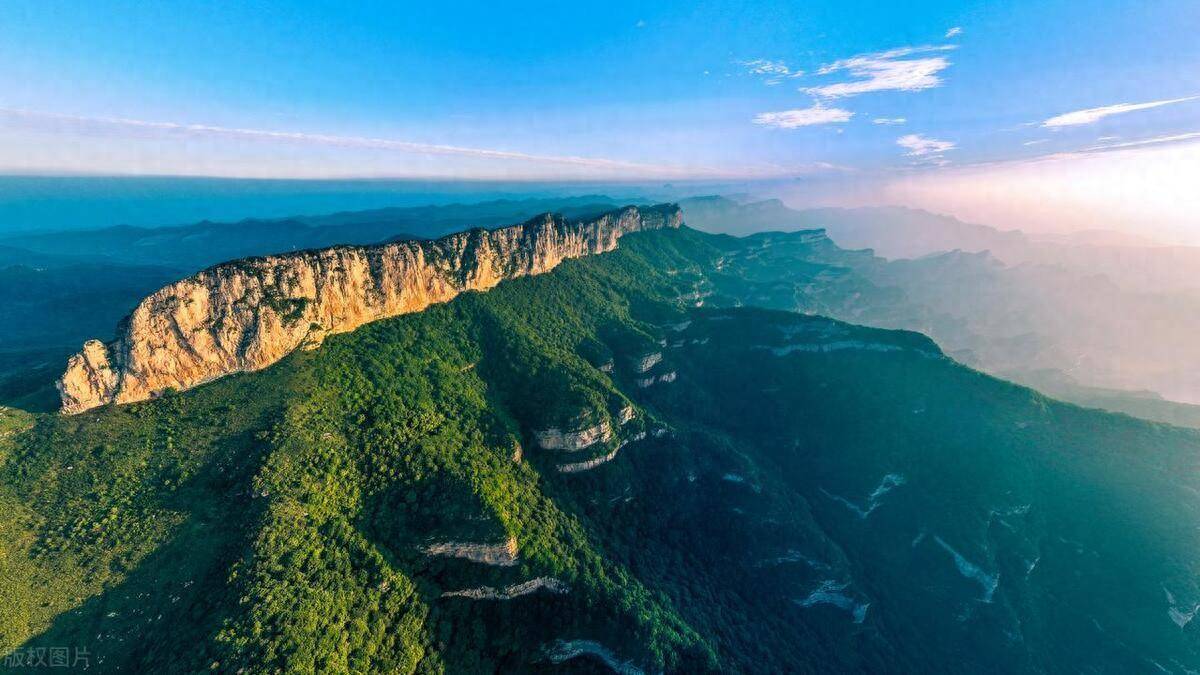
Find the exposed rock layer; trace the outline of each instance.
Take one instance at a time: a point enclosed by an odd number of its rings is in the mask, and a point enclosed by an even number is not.
[[[456,591],[443,592],[441,597],[459,597],[477,600],[508,600],[542,591],[554,594],[564,594],[569,591],[568,587],[558,579],[550,577],[537,577],[532,580],[512,585],[499,589],[487,586]]]
[[[578,430],[565,432],[557,428],[553,428],[533,432],[540,448],[547,450],[558,450],[570,452],[580,451],[600,442],[607,442],[614,436],[611,426],[607,420],[603,420],[598,424]]]
[[[584,655],[590,655],[598,658],[612,671],[618,675],[644,675],[644,671],[631,662],[621,660],[613,650],[596,641],[583,639],[559,640],[546,648],[547,655],[553,664],[559,664]]]
[[[512,566],[517,564],[519,552],[518,544],[515,538],[509,537],[505,542],[496,544],[453,542],[439,543],[425,547],[427,555],[458,558],[481,564],[500,566]]]
[[[327,335],[350,331],[368,322],[421,310],[435,303],[448,301],[464,291],[490,289],[502,280],[548,272],[564,260],[614,250],[620,237],[631,232],[680,226],[682,217],[676,205],[643,208],[629,207],[579,223],[549,213],[519,225],[493,230],[476,229],[429,241],[404,241],[369,247],[347,246],[246,259],[222,264],[167,286],[142,301],[120,327],[117,339],[107,344],[92,340],[71,360],[58,384],[64,413],[76,413],[109,403],[126,403],[150,399],[170,389],[183,390],[232,373],[266,368],[301,346],[317,346]]]

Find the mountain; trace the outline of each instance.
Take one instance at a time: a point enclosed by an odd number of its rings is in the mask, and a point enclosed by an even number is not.
[[[544,215],[520,225],[490,230],[479,228],[430,241],[403,241],[371,247],[343,247],[241,260],[217,266],[163,288],[143,300],[122,325],[120,335],[109,345],[93,339],[68,361],[67,370],[59,382],[64,412],[75,413],[111,402],[124,403],[155,397],[170,389],[184,389],[235,372],[260,370],[298,348],[318,346],[326,335],[352,330],[365,323],[422,309],[470,290],[485,290],[506,279],[548,272],[563,260],[613,250],[621,236],[637,231],[681,225],[678,206],[632,207],[571,223],[563,216]]]
[[[893,289],[893,294],[870,310],[846,313],[832,307],[820,313],[850,321],[925,332],[960,360],[991,373],[1038,387],[1046,382],[1040,373],[1057,370],[1057,377],[1085,388],[1132,392],[1151,391],[1174,401],[1200,401],[1200,352],[1193,337],[1200,329],[1200,293],[1171,283],[1157,289],[1128,279],[1143,276],[1139,257],[1162,253],[1153,265],[1170,277],[1177,248],[1041,247],[1017,232],[1003,233],[913,211],[890,209],[795,212],[774,201],[743,204],[716,197],[682,202],[685,215],[692,223],[698,211],[706,228],[729,222],[732,228],[775,227],[795,231],[799,240],[771,234],[778,266],[809,257],[808,247],[798,242],[810,231],[794,228],[817,223],[829,225],[828,236],[840,246],[881,242],[895,253],[895,241],[907,241],[912,255],[943,242],[959,249],[887,260],[874,256],[875,248],[831,260],[876,289]],[[1094,397],[1072,387],[1054,391],[1070,400],[1164,420],[1187,419],[1156,405],[1146,406],[1144,397]],[[768,306],[783,309],[809,311],[782,297]]]
[[[551,210],[576,218],[611,210],[617,206],[610,198],[601,196],[499,200],[468,204],[452,204],[388,208],[313,216],[298,216],[276,219],[249,219],[237,222],[200,222],[184,226],[164,227],[117,226],[97,229],[23,233],[0,238],[0,244],[40,254],[85,256],[94,261],[97,256],[119,263],[176,267],[188,273],[232,259],[351,244],[368,245],[396,239],[429,238],[478,227],[493,227],[519,222]]]
[[[869,248],[887,259],[914,258],[957,250],[976,253],[986,251],[1009,267],[1025,264],[1058,266],[1083,276],[1103,276],[1134,293],[1200,293],[1200,279],[1194,272],[1200,265],[1200,247],[1161,245],[1130,235],[1121,236],[1087,231],[1069,237],[1001,230],[915,209],[899,207],[792,209],[778,200],[740,202],[722,197],[711,196],[680,201],[687,220],[696,228],[711,232],[745,234],[767,230],[785,231],[823,229],[842,247],[853,249]]]
[[[748,237],[747,246],[779,245],[774,256],[759,252],[759,264],[743,273],[788,278],[790,267],[826,263],[825,273],[797,296],[784,285],[780,296],[755,301],[762,306],[820,314],[881,327],[912,329],[928,334],[960,361],[1005,378],[1031,385],[1072,401],[1176,424],[1197,418],[1168,399],[1157,404],[1136,392],[1149,390],[1176,400],[1196,400],[1200,389],[1200,355],[1193,346],[1200,294],[1133,291],[1102,275],[1076,272],[1066,266],[1034,263],[1009,265],[988,253],[947,252],[914,259],[883,260],[866,251],[847,251],[828,241],[819,247],[766,234]],[[43,386],[53,378],[53,366],[36,365],[65,361],[88,338],[113,339],[112,327],[144,298],[170,282],[189,276],[189,268],[136,265],[101,257],[90,263],[74,255],[24,253],[43,266],[17,265],[0,273],[0,306],[14,319],[0,328],[0,402],[44,408],[57,405]],[[415,208],[308,218],[312,224],[406,222],[409,229],[433,232],[479,218],[498,217],[542,203],[530,202],[495,202],[472,206]],[[754,220],[766,212],[789,218],[787,209],[777,202],[740,204],[721,197],[686,200],[685,211],[694,214],[696,204],[707,205],[709,218],[718,216],[731,223],[776,222]],[[571,212],[573,219],[596,212],[599,198],[581,198]],[[228,344],[225,369],[245,369],[238,345]],[[1075,386],[1048,388],[1042,373],[1051,371]],[[291,247],[308,236],[308,226],[298,228]],[[187,249],[170,236],[162,235],[174,248]],[[188,386],[169,377],[161,386]],[[815,236],[802,231],[796,241]]]
[[[1157,393],[1149,391],[1126,391],[1084,386],[1058,371],[1021,370],[1020,381],[1042,392],[1059,399],[1074,402],[1084,406],[1120,412],[1144,419],[1186,427],[1200,428],[1200,405],[1188,404],[1167,400]]]
[[[175,227],[116,227],[55,232],[29,232],[4,237],[0,244],[0,315],[7,319],[0,323],[0,403],[44,409],[57,406],[57,396],[43,386],[61,373],[61,363],[78,351],[84,341],[97,336],[110,339],[114,326],[152,292],[209,266],[233,259],[298,251],[340,244],[372,245],[389,240],[434,237],[482,226],[492,227],[518,222],[552,209],[577,219],[611,210],[617,206],[605,196],[497,200],[472,204],[447,204],[224,223],[204,222]]]
[[[1023,233],[1015,231],[1004,232],[988,226],[969,224],[950,217],[905,207],[821,208],[798,210],[786,206],[781,200],[737,201],[719,196],[708,196],[682,200],[680,204],[690,225],[704,231],[742,235],[771,230],[787,231],[823,228],[840,246],[851,249],[870,249],[888,259],[911,258],[957,249],[971,252],[986,251],[998,252],[1024,246],[1028,240]]]
[[[896,261],[885,266],[873,278],[877,283],[902,287],[911,301],[946,317],[960,319],[964,334],[956,338],[935,323],[925,326],[906,326],[927,332],[945,346],[969,351],[972,363],[1003,377],[1033,384],[1037,381],[1025,374],[1052,369],[1085,386],[1110,389],[1151,390],[1181,401],[1200,400],[1200,352],[1193,337],[1200,328],[1200,293],[1151,293],[1127,289],[1105,276],[1077,273],[1061,266],[1028,263],[1007,267],[990,255],[953,252],[910,261]]]
[[[72,644],[96,671],[392,672],[1186,672],[1200,667],[1196,624],[1200,433],[1065,404],[959,365],[922,334],[857,326],[818,316],[752,307],[763,301],[868,313],[895,290],[876,287],[839,262],[865,254],[841,251],[819,232],[734,239],[680,227],[632,232],[607,253],[563,261],[550,273],[509,279],[489,289],[327,337],[318,349],[294,351],[264,370],[233,374],[183,392],[69,416],[0,411],[0,532],[0,648],[9,651]],[[782,265],[789,248],[807,250],[808,262]]]

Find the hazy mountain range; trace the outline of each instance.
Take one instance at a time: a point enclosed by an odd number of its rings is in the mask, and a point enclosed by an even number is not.
[[[1199,248],[1048,242],[1014,231],[1005,232],[905,208],[793,211],[777,201],[742,203],[714,196],[682,202],[688,222],[702,230],[735,232],[823,228],[840,248],[869,249],[889,262],[862,256],[848,258],[846,264],[876,284],[903,289],[905,299],[925,309],[925,313],[904,312],[880,325],[925,331],[961,360],[993,373],[1068,394],[1077,387],[1099,389],[1149,392],[1182,402],[1200,401],[1200,351],[1193,337],[1200,328]]]

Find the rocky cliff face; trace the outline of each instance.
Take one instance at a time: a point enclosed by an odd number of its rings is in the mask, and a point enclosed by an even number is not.
[[[341,247],[246,259],[219,265],[161,289],[141,302],[120,327],[117,339],[107,344],[90,340],[70,361],[58,384],[64,413],[76,413],[109,403],[125,403],[151,399],[169,389],[183,390],[234,372],[258,370],[271,365],[301,346],[317,346],[327,335],[349,331],[371,321],[422,310],[432,304],[447,301],[467,290],[487,290],[503,280],[550,271],[563,260],[611,251],[624,233],[680,226],[681,216],[677,205],[644,208],[628,207],[587,221],[571,222],[549,213],[519,225],[493,230],[476,229],[429,241],[404,241],[369,247]]]

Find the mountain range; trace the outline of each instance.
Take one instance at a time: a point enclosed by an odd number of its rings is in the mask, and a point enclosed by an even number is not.
[[[1190,672],[1200,665],[1194,617],[1200,604],[1196,567],[1200,432],[1066,404],[970,368],[925,334],[863,326],[930,312],[900,288],[878,284],[861,270],[884,264],[870,252],[839,249],[821,230],[738,237],[703,233],[686,226],[620,230],[616,245],[429,306],[325,336],[318,348],[291,350],[271,364],[144,400],[68,415],[0,409],[1,649],[15,653],[64,644],[83,649],[100,672],[489,672]],[[587,230],[594,217],[532,219],[564,233]]]
[[[843,256],[838,263],[879,287],[897,289],[909,307],[891,314],[829,314],[843,319],[925,332],[963,362],[997,375],[1051,391],[1068,399],[1176,423],[1195,424],[1199,410],[1186,404],[1200,400],[1200,353],[1193,338],[1199,329],[1200,296],[1193,271],[1200,263],[1200,248],[1048,243],[1016,231],[1001,231],[905,208],[793,211],[777,201],[741,203],[727,198],[711,197],[681,202],[689,223],[707,231],[798,231],[818,226],[840,247],[872,251],[873,255]]]

